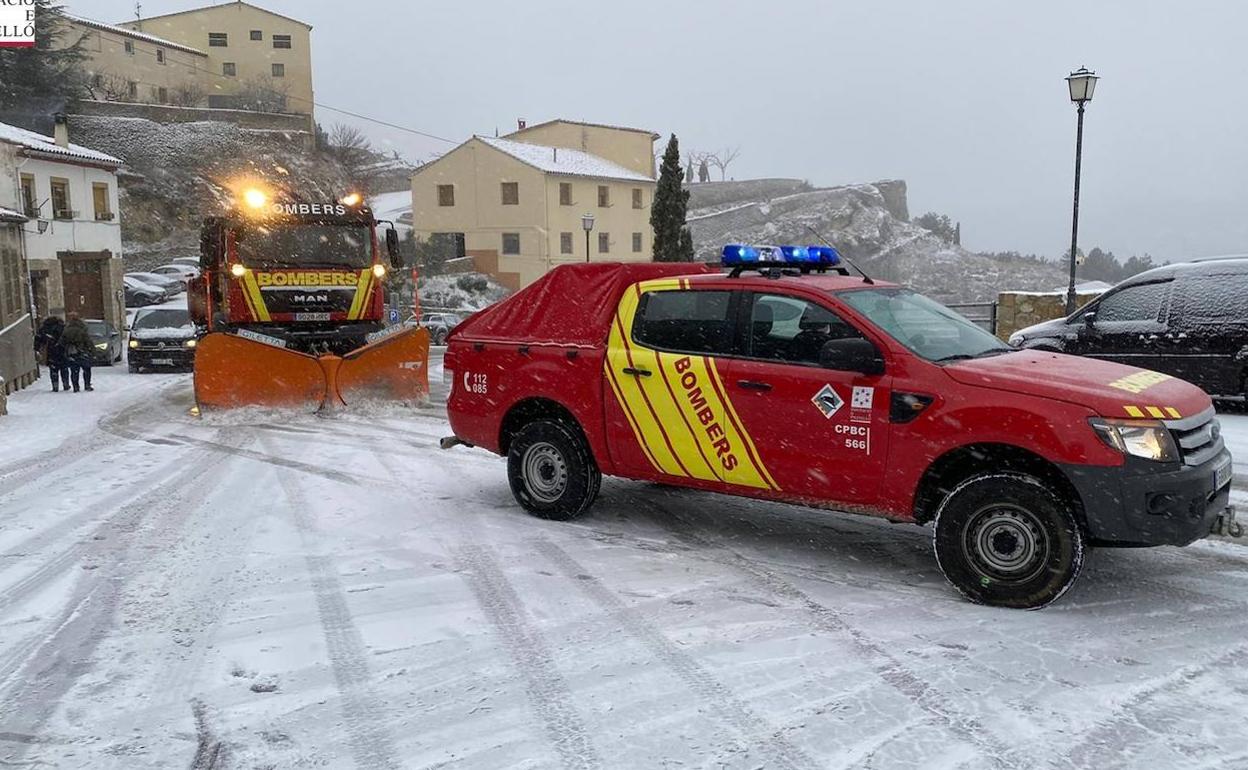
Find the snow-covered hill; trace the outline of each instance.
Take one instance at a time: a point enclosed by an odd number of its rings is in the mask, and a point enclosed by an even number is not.
[[[819,243],[812,229],[875,277],[901,282],[945,301],[982,301],[994,299],[999,290],[1043,290],[1063,282],[1063,270],[1059,265],[1028,260],[1005,260],[975,254],[945,241],[928,230],[906,220],[905,183],[894,181],[815,189],[798,180],[767,180],[701,184],[692,186],[688,218],[699,260],[714,260],[725,243]]]

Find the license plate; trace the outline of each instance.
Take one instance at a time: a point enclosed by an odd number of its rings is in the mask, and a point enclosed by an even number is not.
[[[1230,461],[1226,461],[1215,470],[1215,490],[1221,488],[1232,480],[1232,465]]]
[[[172,366],[174,362],[171,358],[153,358],[150,362],[154,365],[165,365]]]
[[[306,313],[296,313],[295,316],[296,321],[329,321],[331,314],[326,312],[308,312]]]

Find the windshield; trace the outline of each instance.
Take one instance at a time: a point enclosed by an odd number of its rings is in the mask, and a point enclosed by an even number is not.
[[[253,267],[327,267],[361,269],[372,265],[371,232],[367,226],[312,224],[257,226],[238,231],[238,255],[243,264]]]
[[[150,311],[140,314],[133,324],[133,328],[137,330],[154,329],[165,329],[191,327],[192,323],[188,311],[180,309],[163,309]]]
[[[938,362],[959,360],[1014,351],[1008,345],[952,310],[924,296],[905,289],[869,289],[840,293],[836,295],[852,308],[861,313],[883,331],[916,354],[928,360]]]
[[[93,336],[108,336],[109,330],[106,323],[102,321],[85,321],[89,334]]]

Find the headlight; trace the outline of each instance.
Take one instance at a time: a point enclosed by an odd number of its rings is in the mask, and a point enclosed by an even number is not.
[[[1024,339],[1023,335],[1020,333],[1015,333],[1009,337],[1008,344],[1014,347],[1018,347],[1023,343]]]
[[[382,264],[375,264],[372,269],[374,275],[378,278],[384,278],[386,274],[386,267]]]
[[[184,347],[188,348],[192,348],[196,347],[197,343],[197,339],[189,339],[184,342]]]
[[[1160,421],[1104,419],[1094,418],[1088,421],[1100,437],[1106,444],[1126,454],[1158,462],[1173,462],[1179,460],[1178,451],[1170,431]]]
[[[137,340],[131,339],[128,344],[131,349],[134,349],[139,347],[139,343]]]
[[[106,350],[109,344],[105,343],[97,343],[94,347],[98,350]]]
[[[246,274],[247,268],[243,265],[239,263],[234,263],[231,267],[231,274],[235,277],[241,278]]]

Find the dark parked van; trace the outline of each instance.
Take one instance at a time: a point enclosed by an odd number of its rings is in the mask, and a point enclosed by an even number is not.
[[[1009,342],[1017,347],[1051,350],[1120,362],[1168,374],[1194,383],[1213,396],[1245,396],[1248,370],[1248,257],[1201,260],[1159,267],[1126,280],[1069,317],[1031,326],[1012,335]]]

